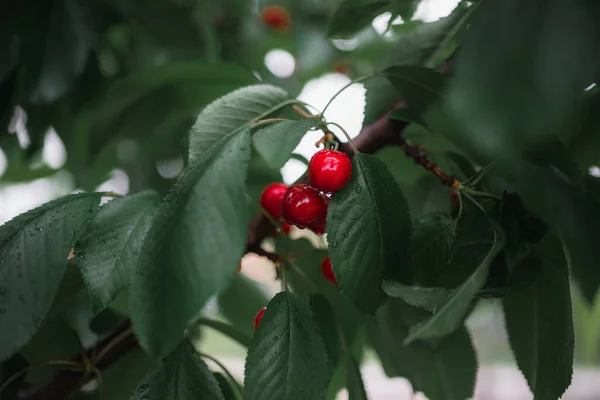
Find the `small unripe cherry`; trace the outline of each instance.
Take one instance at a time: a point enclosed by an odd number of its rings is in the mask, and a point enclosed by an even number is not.
[[[324,234],[326,229],[326,222],[327,212],[329,204],[330,199],[324,195],[324,202],[325,206],[321,215],[312,223],[308,227],[312,232],[319,236]]]
[[[325,205],[323,198],[319,191],[312,187],[304,184],[297,184],[289,188],[285,194],[282,203],[282,216],[287,222],[300,228],[305,228],[322,215]]]
[[[285,8],[279,5],[267,5],[262,9],[261,14],[261,19],[264,24],[274,29],[282,31],[286,30],[290,27],[291,23],[290,15]]]
[[[321,272],[324,277],[336,286],[338,286],[338,284],[332,269],[332,265],[329,257],[327,257],[322,261],[321,266]]]
[[[261,321],[266,309],[266,307],[263,307],[256,315],[254,321],[254,330],[256,331]]]
[[[288,186],[282,183],[272,183],[266,187],[263,191],[261,195],[260,202],[261,206],[276,220],[281,219],[281,210],[282,200],[288,188]]]
[[[309,170],[309,178],[312,186],[321,191],[327,193],[332,193],[341,189],[347,184],[351,177],[352,171],[352,165],[349,157],[345,154],[341,152],[333,150],[321,150],[314,154],[309,163],[308,172]]]

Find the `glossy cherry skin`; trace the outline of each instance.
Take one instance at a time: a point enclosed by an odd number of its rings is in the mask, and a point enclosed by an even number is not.
[[[261,205],[273,218],[277,220],[281,218],[281,210],[282,200],[288,188],[288,186],[282,183],[272,183],[266,187],[263,191],[261,195],[260,202]]]
[[[321,266],[321,272],[324,277],[332,283],[337,286],[338,286],[338,284],[332,269],[332,265],[329,257],[327,257],[322,261]]]
[[[300,228],[305,228],[311,223],[321,216],[324,211],[325,203],[323,198],[319,191],[312,187],[304,184],[297,184],[288,189],[284,196],[282,204],[282,216],[287,222]]]
[[[291,23],[290,15],[284,7],[277,5],[267,5],[262,9],[261,14],[261,19],[265,25],[277,30],[286,30],[290,27]]]
[[[254,330],[256,331],[261,321],[266,309],[266,307],[263,307],[257,314],[255,317],[254,322]]]
[[[327,193],[332,193],[341,189],[347,184],[351,177],[352,171],[352,165],[349,157],[344,153],[332,150],[321,150],[314,154],[310,161],[308,169],[310,181],[312,186],[321,191]]]
[[[325,207],[321,215],[312,223],[307,227],[314,233],[319,236],[325,234],[327,212],[330,199],[325,196],[324,201]]]

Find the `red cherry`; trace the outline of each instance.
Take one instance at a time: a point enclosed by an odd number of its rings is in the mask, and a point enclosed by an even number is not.
[[[332,265],[329,257],[327,257],[322,261],[321,266],[321,272],[324,277],[336,286],[338,286],[338,284],[332,269]]]
[[[277,5],[267,5],[262,9],[261,14],[261,18],[264,24],[268,26],[277,30],[287,30],[291,24],[290,15],[284,7]]]
[[[323,192],[330,193],[337,191],[344,187],[351,178],[352,170],[352,165],[348,156],[341,152],[330,150],[321,150],[314,154],[309,163],[309,176],[312,186]]]
[[[288,189],[284,196],[282,204],[282,217],[289,223],[297,226],[300,228],[304,228],[321,216],[325,205],[322,195],[313,187],[303,184],[297,184]]]
[[[309,225],[309,229],[313,231],[316,235],[322,235],[325,233],[326,225],[326,219],[328,207],[330,199],[329,198],[325,196],[324,199],[325,207],[323,210],[322,214],[314,222]]]
[[[261,321],[266,309],[266,307],[263,307],[257,314],[255,317],[254,322],[254,330],[256,331]]]
[[[281,218],[281,208],[282,200],[288,188],[286,184],[280,183],[272,183],[266,187],[263,191],[261,195],[260,202],[261,205],[273,218],[277,220]]]

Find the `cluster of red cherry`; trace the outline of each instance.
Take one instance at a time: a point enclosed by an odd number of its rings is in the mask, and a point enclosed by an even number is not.
[[[297,184],[289,187],[282,183],[273,183],[266,187],[262,193],[260,201],[261,205],[275,220],[282,221],[281,231],[288,233],[290,229],[290,224],[302,229],[308,228],[318,235],[322,235],[325,231],[327,211],[331,194],[343,188],[350,180],[352,173],[352,165],[348,156],[341,152],[324,149],[314,154],[309,163],[308,171],[310,184]],[[324,277],[337,286],[337,282],[328,256],[321,262],[321,272]],[[256,316],[254,328],[256,330],[261,320],[266,308],[262,308]]]
[[[322,235],[325,231],[326,218],[330,194],[343,188],[351,178],[352,170],[351,160],[344,153],[333,150],[319,150],[310,160],[308,170],[310,185],[304,184],[296,184],[289,187],[282,183],[273,183],[266,187],[262,193],[260,201],[262,207],[276,220],[283,221],[282,228],[283,232],[289,231],[289,224],[294,225],[301,229],[308,228],[318,235]]]

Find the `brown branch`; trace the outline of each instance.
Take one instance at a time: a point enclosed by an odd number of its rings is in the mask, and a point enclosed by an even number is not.
[[[427,159],[425,154],[416,146],[411,145],[401,136],[408,123],[401,121],[387,119],[388,115],[392,110],[406,106],[404,102],[399,102],[375,121],[363,128],[357,137],[352,140],[360,153],[372,154],[389,145],[402,147],[406,155],[411,157],[418,163],[438,176],[447,185],[453,177],[446,175]],[[57,372],[48,380],[32,388],[23,387],[19,392],[17,400],[62,400],[93,378],[91,373],[61,370]],[[85,359],[94,360],[94,354],[103,354],[102,358],[96,361],[94,366],[100,371],[111,365],[130,351],[139,348],[137,339],[131,330],[131,322],[129,319],[126,324],[109,337],[103,340],[93,349],[86,350],[85,356],[79,355],[71,360],[77,363],[83,363]],[[277,262],[277,256],[261,248],[262,241],[273,232],[274,227],[266,217],[258,216],[250,222],[247,237],[246,253],[251,252],[268,258]],[[350,157],[354,155],[351,146],[347,143],[341,143],[338,149]],[[450,72],[446,64],[438,69],[442,72]],[[120,337],[117,343],[113,340]]]
[[[39,384],[34,387],[20,390],[16,400],[54,400],[65,399],[73,392],[93,378],[93,374],[81,371],[60,370],[54,374],[46,381]],[[101,370],[111,365],[117,360],[129,352],[139,347],[137,340],[131,329],[131,322],[128,320],[119,330],[99,343],[96,348],[87,350],[85,358],[81,355],[72,359],[73,362],[83,364],[85,359],[93,360],[94,354],[105,354],[95,364],[96,369]],[[119,342],[113,343],[114,339],[123,335]],[[132,333],[122,335],[128,331]],[[102,349],[109,349],[104,353]]]

